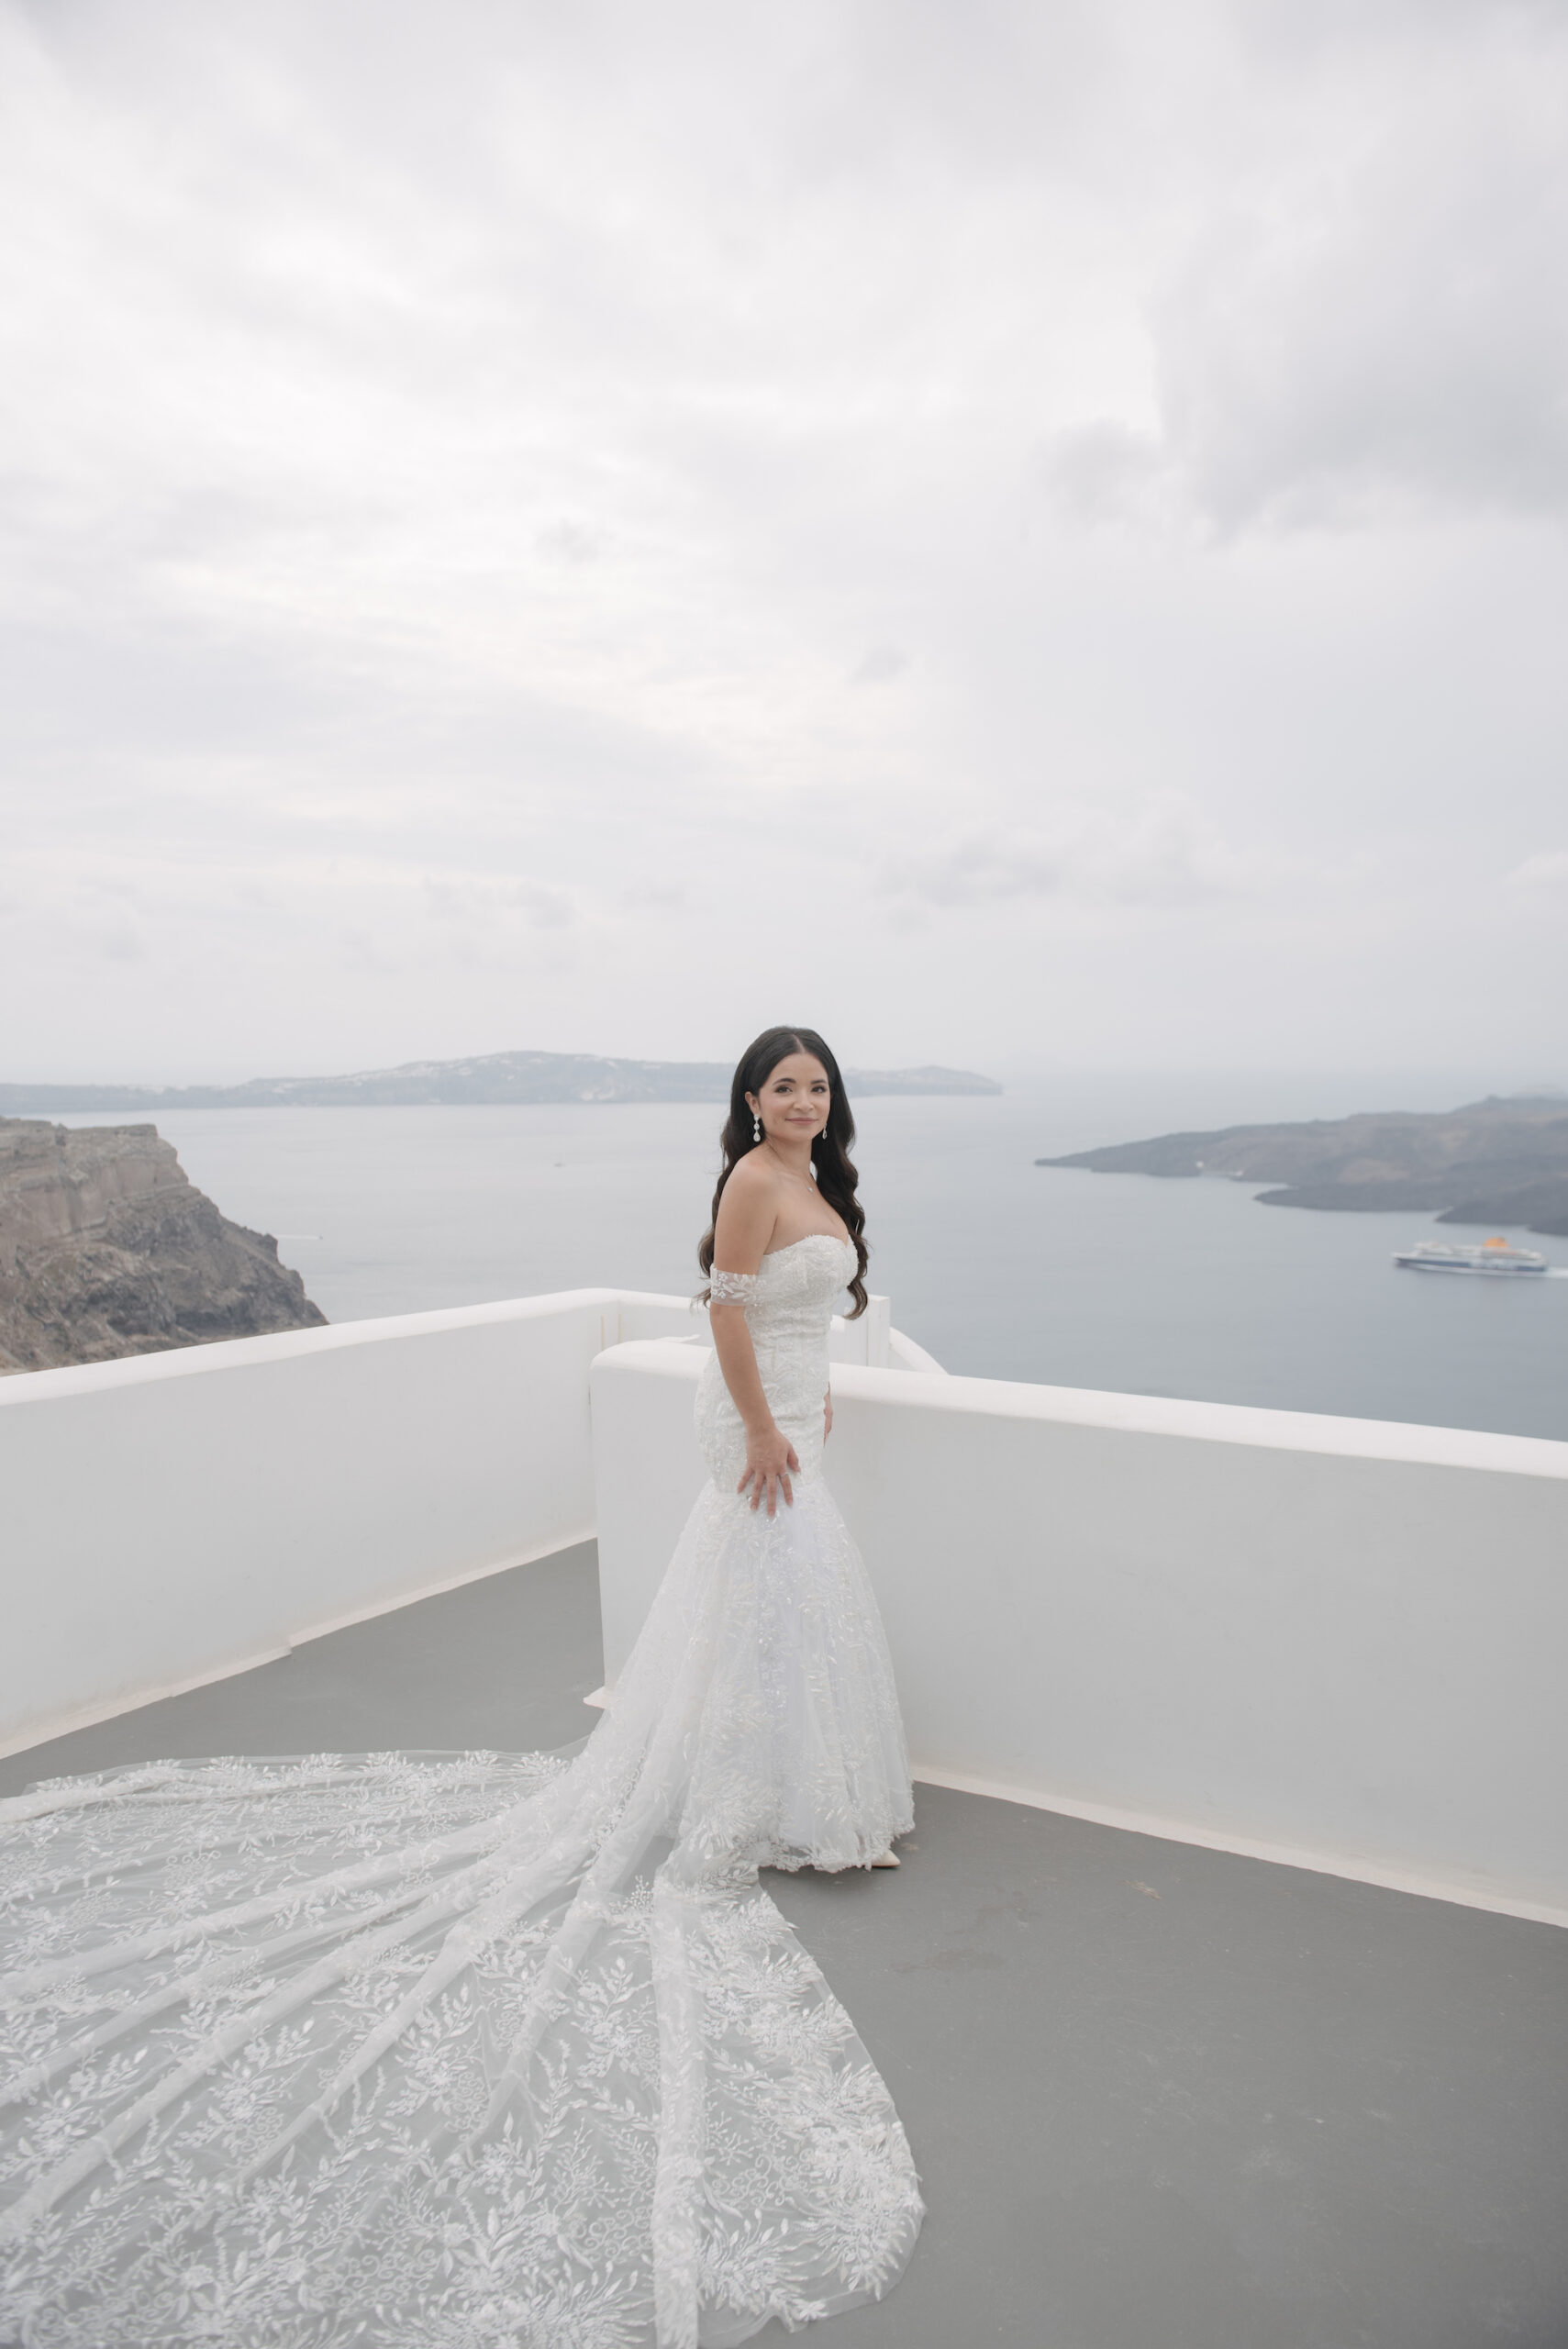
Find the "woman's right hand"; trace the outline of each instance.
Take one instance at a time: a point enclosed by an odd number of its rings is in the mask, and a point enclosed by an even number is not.
[[[763,1430],[748,1431],[746,1469],[736,1489],[742,1494],[751,1486],[751,1508],[756,1512],[766,1494],[768,1517],[775,1516],[777,1494],[781,1493],[786,1505],[794,1506],[790,1472],[799,1473],[799,1462],[794,1446],[775,1425]]]

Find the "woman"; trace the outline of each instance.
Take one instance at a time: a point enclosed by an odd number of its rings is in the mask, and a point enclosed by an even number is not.
[[[716,1352],[698,1386],[697,1430],[711,1471],[602,1723],[578,1754],[163,1764],[51,1784],[0,1807],[0,1858],[18,1947],[0,1988],[10,2062],[0,2092],[0,2341],[55,2348],[463,2349],[728,2349],[777,2316],[791,2327],[881,2294],[907,2259],[922,2212],[908,2149],[887,2093],[838,2004],[756,1879],[760,1865],[874,1866],[911,1822],[907,1764],[884,1636],[859,1555],[820,1481],[830,1310],[842,1286],[865,1306],[851,1123],[836,1062],[812,1031],[771,1030],[737,1070],[712,1230],[702,1243]]]

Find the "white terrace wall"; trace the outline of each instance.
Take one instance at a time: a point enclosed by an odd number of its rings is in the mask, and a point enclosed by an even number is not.
[[[828,1479],[865,1553],[886,1620],[918,1776],[1177,1837],[1568,1922],[1568,1444],[962,1378],[901,1376],[848,1366],[836,1372]],[[704,1471],[690,1428],[697,1348],[633,1342],[594,1364],[593,1398],[606,1667],[612,1686]]]
[[[278,1655],[317,1630],[591,1535],[594,1509],[586,1388],[588,1362],[617,1336],[620,1301],[613,1291],[586,1291],[515,1304],[345,1325],[0,1379],[0,1492],[4,1497],[4,1637],[0,1643],[0,1750],[13,1752],[64,1729]]]
[[[0,1753],[14,1753],[63,1731],[270,1659],[319,1632],[592,1536],[595,1520],[588,1397],[588,1364],[607,1344],[706,1330],[688,1299],[598,1288],[219,1344],[0,1380]],[[884,1297],[862,1322],[835,1328],[834,1354],[861,1364],[892,1359]]]
[[[1560,1695],[1568,1630],[1568,1445],[930,1375],[878,1307],[835,1336],[837,1421],[828,1474],[867,1554],[888,1621],[921,1775],[1186,1838],[1568,1920],[1568,1710]],[[600,1532],[607,1670],[617,1670],[704,1473],[690,1428],[704,1330],[686,1301],[601,1289],[324,1330],[0,1380],[0,1752],[279,1654],[318,1632]]]

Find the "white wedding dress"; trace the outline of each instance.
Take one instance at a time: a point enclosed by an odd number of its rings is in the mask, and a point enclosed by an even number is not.
[[[771,1407],[801,1459],[794,1503],[770,1520],[736,1493],[745,1438],[714,1359],[704,1367],[695,1416],[712,1479],[697,1501],[606,1717],[575,1757],[479,1753],[164,1763],[49,1784],[0,1806],[0,1888],[8,1932],[0,2110],[0,2341],[37,2349],[724,2349],[779,2317],[790,2328],[883,2293],[902,2270],[921,2220],[915,2171],[892,2100],[843,2011],[756,1878],[758,1866],[863,1866],[912,1824],[907,1759],[883,1629],[861,1558],[820,1476],[829,1318],[853,1251],[820,1234],[775,1252],[740,1289]]]

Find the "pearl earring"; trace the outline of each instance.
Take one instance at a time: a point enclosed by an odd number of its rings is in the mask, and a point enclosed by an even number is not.
[[[753,1144],[760,1143],[762,1137],[762,1128],[759,1115],[754,1113],[753,1123]]]

